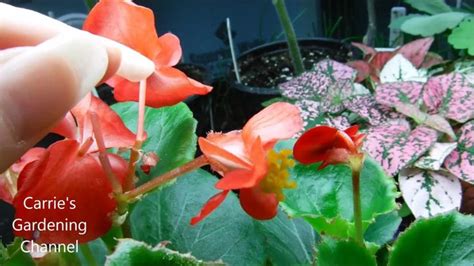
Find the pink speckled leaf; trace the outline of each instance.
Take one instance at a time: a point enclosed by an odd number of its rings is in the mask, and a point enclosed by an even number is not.
[[[433,77],[429,79],[424,88],[423,93],[423,100],[428,109],[428,112],[433,113],[437,113],[447,118],[452,119],[458,122],[463,123],[473,118],[474,118],[474,87],[463,74],[453,72],[449,74]]]
[[[445,167],[452,173],[459,178],[474,185],[474,121],[470,121],[464,125],[461,129],[461,134],[459,139],[457,148],[446,158],[445,163]]]
[[[354,69],[341,63],[331,60],[324,60],[316,64],[313,70],[305,73],[289,81],[284,83],[279,86],[283,96],[292,99],[300,100],[301,99],[320,101],[331,91],[340,89],[348,84],[355,78],[356,72]]]
[[[371,95],[359,95],[348,98],[344,102],[344,106],[349,110],[355,113],[361,117],[366,120],[372,125],[378,125],[388,120],[401,118],[402,115],[392,111],[387,107],[376,102],[374,97]]]
[[[426,37],[428,38],[424,38],[416,40],[406,44],[399,48],[396,52],[397,53],[402,55],[411,62],[414,66],[418,68],[422,65],[434,39],[433,37]]]
[[[415,161],[429,149],[437,140],[437,134],[435,130],[426,127],[420,126],[411,131],[408,122],[388,125],[382,125],[369,129],[364,144],[363,149],[372,157],[379,162],[389,175],[395,176],[401,169],[405,168]]]
[[[397,82],[380,84],[376,87],[375,94],[375,98],[378,103],[391,107],[395,107],[399,103],[410,103],[416,105],[420,97],[424,83],[411,81],[407,81],[405,82]]]

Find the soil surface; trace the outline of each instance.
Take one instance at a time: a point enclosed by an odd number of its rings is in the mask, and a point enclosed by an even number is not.
[[[260,54],[256,55],[250,54],[238,61],[242,83],[248,86],[257,87],[275,87],[279,84],[290,80],[294,75],[294,71],[288,50],[284,49],[285,50],[279,50],[263,55]],[[340,49],[340,50],[318,47],[301,47],[301,51],[303,63],[306,69],[309,70],[313,67],[313,65],[323,59],[330,58],[337,61],[346,62],[348,57],[346,49]]]

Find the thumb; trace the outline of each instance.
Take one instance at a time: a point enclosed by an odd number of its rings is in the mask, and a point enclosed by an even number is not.
[[[4,171],[28,149],[48,133],[49,129],[58,121],[103,78],[107,68],[108,60],[106,49],[88,38],[82,38],[75,36],[62,35],[49,40],[35,47],[29,48],[17,55],[10,58],[6,61],[0,62],[0,172]],[[8,51],[0,51],[0,54]]]

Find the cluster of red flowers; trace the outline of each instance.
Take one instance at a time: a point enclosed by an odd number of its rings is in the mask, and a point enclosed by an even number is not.
[[[9,170],[18,174],[17,193],[13,195],[0,189],[0,195],[14,203],[17,219],[30,222],[39,222],[46,219],[52,222],[70,221],[85,222],[90,225],[85,234],[49,231],[42,232],[16,231],[16,235],[46,243],[87,242],[105,234],[112,225],[112,217],[117,208],[116,195],[123,192],[122,184],[129,171],[129,163],[116,154],[106,152],[108,148],[132,148],[136,140],[135,134],[128,130],[119,116],[98,98],[89,95],[74,107],[52,131],[66,138],[46,148],[32,148]],[[288,103],[275,103],[252,117],[242,129],[225,133],[211,133],[199,139],[199,146],[211,167],[223,177],[214,185],[221,191],[206,203],[199,214],[191,220],[191,224],[197,224],[221,204],[231,190],[238,190],[241,206],[249,215],[257,219],[271,219],[277,214],[279,201],[284,200],[283,189],[296,187],[295,181],[290,180],[289,168],[294,166],[290,150],[273,151],[274,145],[280,140],[290,138],[302,129],[303,122],[298,108]],[[178,37],[169,33],[159,37],[156,33],[152,11],[128,1],[101,0],[91,11],[83,29],[121,43],[141,53],[155,62],[155,72],[147,79],[146,106],[161,107],[175,104],[194,94],[207,94],[212,88],[189,78],[183,73],[173,67],[181,59],[181,50]],[[362,138],[356,126],[341,132],[329,127],[321,126],[308,131],[297,142],[294,148],[294,157],[303,164],[323,161],[322,167],[331,164],[349,162],[351,156],[359,154],[359,148]],[[114,76],[106,82],[114,87],[116,99],[120,101],[137,101],[139,97],[139,84]],[[24,201],[28,196],[38,200],[64,200],[72,198],[76,201],[75,209],[51,209],[37,210],[25,208]],[[155,165],[158,157],[150,156]],[[148,164],[143,171],[149,171]]]

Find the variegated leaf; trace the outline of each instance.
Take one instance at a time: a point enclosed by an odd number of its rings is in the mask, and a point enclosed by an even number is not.
[[[380,73],[380,82],[383,83],[395,82],[406,81],[411,81],[426,82],[427,78],[425,74],[418,71],[415,66],[402,55],[401,54],[397,54],[386,63]]]
[[[397,53],[402,55],[408,60],[417,68],[418,68],[422,65],[434,39],[433,37],[428,37],[426,38],[418,39],[406,44],[399,48],[396,52]]]
[[[414,168],[401,170],[399,177],[399,184],[402,196],[416,218],[424,217],[425,218],[431,217],[441,213],[459,209],[461,204],[462,192],[460,181],[453,175],[448,172],[442,171],[428,171]]]
[[[453,73],[438,76],[430,78],[425,85],[423,92],[423,100],[430,113],[439,113],[447,118],[452,119],[458,122],[463,123],[473,118],[474,118],[474,87],[463,74],[453,72]]]
[[[423,88],[423,83],[410,81],[405,82],[396,82],[379,84],[375,90],[375,97],[378,103],[388,106],[393,107],[399,103],[409,103],[417,105]]]
[[[441,169],[441,166],[448,155],[457,147],[457,143],[435,143],[430,149],[427,155],[422,157],[415,163],[415,167],[421,168],[422,169],[433,170],[437,171]]]
[[[380,104],[376,102],[374,97],[371,95],[361,95],[357,96],[351,97],[344,101],[344,106],[349,110],[358,115],[362,118],[366,120],[372,125],[378,125],[388,120],[401,118],[402,116],[399,114],[390,110],[390,108]]]
[[[363,148],[368,154],[379,162],[389,175],[394,176],[402,169],[407,167],[425,153],[437,140],[437,131],[423,126],[419,126],[412,131],[407,121],[397,124],[379,125],[368,130],[365,142]]]
[[[464,125],[461,129],[461,134],[458,141],[458,145],[456,149],[446,158],[445,163],[445,167],[453,174],[459,178],[474,185],[474,121],[470,121]]]
[[[341,87],[347,86],[348,80],[351,81],[356,77],[356,71],[352,68],[341,63],[331,60],[323,60],[316,64],[313,70],[304,73],[298,77],[284,83],[279,86],[283,96],[292,99],[300,100],[301,99],[320,101],[325,98],[329,91],[336,89],[341,90]]]

